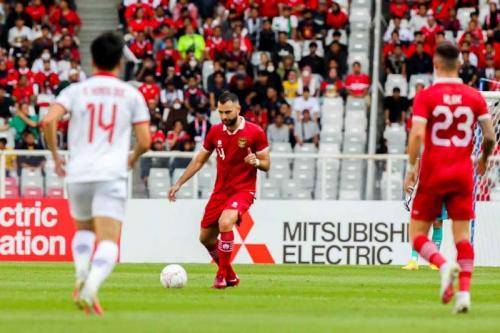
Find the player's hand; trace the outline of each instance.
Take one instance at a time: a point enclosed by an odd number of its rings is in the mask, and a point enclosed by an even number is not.
[[[65,164],[65,162],[64,158],[59,155],[55,155],[57,156],[54,156],[55,168],[55,173],[60,177],[64,177],[66,176],[66,172],[64,168]]]
[[[408,172],[407,172],[405,180],[404,187],[405,191],[408,191],[415,186],[416,182],[416,172],[412,171]]]
[[[176,200],[176,193],[180,190],[180,186],[176,184],[177,185],[172,186],[169,191],[168,196],[168,200],[172,202],[175,202]]]
[[[248,155],[244,158],[245,163],[249,164],[255,167],[256,167],[260,164],[259,163],[257,156],[253,153],[252,152],[250,148],[248,148]]]
[[[477,170],[479,174],[479,175],[483,176],[486,172],[488,163],[489,162],[482,157],[482,156],[482,154],[478,160],[477,166]]]

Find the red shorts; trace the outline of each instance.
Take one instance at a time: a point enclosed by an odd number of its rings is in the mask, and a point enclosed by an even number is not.
[[[411,213],[412,219],[426,221],[433,221],[441,214],[443,203],[446,207],[449,217],[453,220],[469,220],[474,218],[475,216],[473,208],[473,192],[469,191],[444,193],[439,193],[439,191],[421,190],[417,188],[417,192],[414,199]]]
[[[238,212],[239,218],[237,223],[239,223],[243,214],[248,211],[248,210],[253,203],[255,198],[253,193],[249,192],[237,192],[233,194],[221,193],[216,193],[212,194],[206,206],[203,218],[201,222],[201,228],[208,228],[218,224],[220,216],[224,210],[228,209],[237,210]]]

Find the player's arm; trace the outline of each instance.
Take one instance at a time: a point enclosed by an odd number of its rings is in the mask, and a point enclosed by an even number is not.
[[[58,155],[57,148],[57,125],[59,120],[63,117],[66,112],[65,107],[57,103],[53,103],[55,104],[50,105],[48,114],[44,117],[42,122],[44,129],[45,140],[49,150],[51,151],[53,159],[55,163],[55,171],[57,175],[61,177],[65,176],[64,165],[64,161],[62,157]]]
[[[174,185],[171,188],[168,195],[168,199],[171,201],[176,201],[175,195],[183,185],[197,173],[209,159],[212,152],[205,149],[201,149],[195,156],[191,161],[184,172]]]
[[[409,137],[409,142],[407,151],[408,155],[408,161],[406,175],[405,185],[404,189],[406,190],[410,187],[413,187],[416,182],[417,176],[417,161],[419,154],[421,150],[422,143],[425,137],[426,127],[426,123],[424,122],[414,120],[412,126]]]
[[[147,121],[145,122],[141,122],[133,125],[134,130],[137,142],[134,146],[133,150],[129,157],[129,169],[132,169],[135,164],[139,159],[141,155],[142,155],[148,151],[151,145],[151,137],[149,129],[149,122]]]
[[[491,118],[487,117],[479,120],[479,124],[481,128],[483,137],[482,146],[482,153],[479,158],[478,165],[478,171],[480,175],[484,175],[486,171],[488,163],[488,159],[494,151],[496,142],[495,138],[495,134]]]

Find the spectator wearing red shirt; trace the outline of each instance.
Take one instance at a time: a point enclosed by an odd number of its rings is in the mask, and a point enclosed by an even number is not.
[[[406,17],[409,11],[409,7],[406,0],[394,0],[396,1],[391,1],[389,8],[390,13],[392,17],[397,17],[402,19]]]
[[[436,20],[433,15],[428,15],[427,22],[426,24],[421,30],[423,34],[424,38],[426,44],[430,46],[433,51],[435,49],[434,48],[436,44],[436,33],[440,32],[444,32],[441,26],[437,24]]]
[[[180,120],[175,120],[172,130],[168,131],[166,141],[167,139],[167,150],[183,150],[185,142],[189,142],[190,138],[189,134],[184,130],[184,123]]]
[[[26,13],[32,18],[33,22],[39,23],[43,23],[42,22],[44,18],[47,14],[45,6],[43,5],[41,0],[33,0],[31,4],[26,7]]]
[[[144,18],[147,19],[151,19],[154,15],[154,13],[153,8],[147,5],[140,2],[138,2],[126,7],[125,14],[124,13],[125,19],[128,22],[134,19],[135,16],[138,9],[142,9],[144,12]]]
[[[156,83],[155,84],[155,79],[153,75],[148,73],[145,77],[145,82],[140,86],[138,90],[141,92],[144,97],[146,101],[154,100],[158,103],[159,102],[160,94],[160,89]]]
[[[348,95],[355,97],[364,97],[368,96],[368,92],[370,85],[370,80],[369,76],[361,72],[361,63],[355,61],[352,66],[353,73],[348,75],[346,79],[345,85]]]
[[[302,11],[306,9],[305,2],[304,0],[282,0],[281,2],[284,6],[288,6],[292,8],[292,14],[295,15],[299,15],[303,12]]]
[[[161,31],[161,29],[165,26],[166,26],[171,29],[175,25],[173,20],[165,15],[164,8],[160,6],[155,9],[155,15],[149,22],[149,26],[152,28],[153,32],[153,36],[155,39],[160,37]]]
[[[71,35],[68,34],[63,37],[62,37],[58,43],[57,48],[58,49],[57,54],[57,59],[63,59],[65,55],[65,54],[69,54],[70,59],[73,59],[79,62],[80,62],[80,53],[77,45],[75,41]]]
[[[416,52],[417,46],[417,45],[421,43],[423,44],[424,52],[430,55],[434,54],[433,53],[433,48],[428,44],[424,43],[424,37],[422,32],[417,30],[414,34],[414,40],[407,48],[403,47],[403,51],[404,51],[406,57],[409,58]]]
[[[248,8],[250,4],[249,0],[227,0],[225,4],[225,8],[229,10],[234,12],[236,17],[243,17],[244,11]]]
[[[342,93],[344,89],[344,85],[342,81],[338,76],[337,69],[331,68],[328,73],[327,78],[321,83],[320,88],[321,96],[329,98],[338,97]]]
[[[31,103],[34,95],[33,86],[29,81],[26,75],[20,75],[19,77],[19,81],[18,83],[13,90],[12,95],[14,99],[17,103]]]
[[[50,18],[50,22],[56,27],[56,31],[60,33],[63,28],[68,28],[69,33],[72,35],[78,35],[80,30],[81,24],[81,20],[79,16],[75,11],[70,8],[67,0],[61,0],[59,6],[55,9]]]
[[[144,31],[141,31],[137,32],[136,37],[130,41],[129,48],[132,52],[137,58],[142,60],[143,59],[148,55],[152,55],[153,51],[153,47],[152,43],[148,40],[146,39]]]
[[[334,29],[344,29],[346,25],[348,22],[348,17],[344,11],[342,11],[339,4],[335,2],[333,2],[331,7],[328,11],[326,18],[326,24],[330,27]]]
[[[208,54],[208,58],[213,59],[219,58],[221,56],[225,53],[227,45],[227,41],[222,38],[222,31],[220,26],[216,26],[213,31],[213,35],[206,39],[206,45],[205,49]]]
[[[278,7],[279,2],[277,1],[261,0],[254,0],[254,2],[258,7],[260,16],[263,17],[267,17],[265,18],[271,19],[277,16],[279,16],[279,5]]]
[[[132,20],[128,23],[128,29],[131,34],[135,34],[139,32],[144,32],[148,33],[152,32],[153,28],[152,23],[151,21],[145,18],[144,9],[142,8],[138,8],[135,15],[134,19]]]
[[[171,37],[164,40],[165,42],[164,47],[158,50],[155,56],[156,64],[156,75],[163,77],[166,75],[168,67],[175,67],[181,59],[181,55],[179,51],[174,48],[174,43]]]
[[[260,104],[256,104],[246,111],[244,116],[246,120],[258,125],[259,126],[260,126],[265,132],[269,123],[269,117],[268,112],[264,109],[262,108]]]
[[[34,76],[34,81],[37,85],[40,92],[43,86],[44,87],[48,86],[52,92],[56,91],[57,87],[60,82],[58,74],[51,70],[51,64],[50,60],[43,61],[43,70],[38,72]]]
[[[437,20],[442,23],[447,21],[449,18],[450,14],[450,10],[451,8],[455,8],[456,4],[455,5],[456,0],[431,0],[430,7],[429,7],[433,12],[434,15],[436,19]]]
[[[184,103],[187,110],[193,115],[196,110],[204,108],[207,104],[207,98],[204,92],[198,85],[197,80],[195,77],[192,76],[188,78],[188,88],[184,94]]]
[[[442,20],[441,23],[443,27],[444,30],[448,30],[453,31],[454,36],[456,37],[458,31],[461,30],[461,24],[459,20],[457,19],[456,12],[455,8],[450,8],[448,12],[449,12],[448,16],[447,18]]]

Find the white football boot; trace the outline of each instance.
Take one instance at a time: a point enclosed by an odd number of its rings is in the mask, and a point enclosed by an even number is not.
[[[462,291],[460,291],[456,293],[456,299],[455,304],[453,309],[453,313],[458,314],[462,313],[466,313],[470,311],[471,305],[471,297],[470,292]]]
[[[441,285],[440,294],[441,300],[443,304],[448,304],[452,299],[455,293],[454,284],[460,270],[460,268],[456,262],[447,262],[440,267],[441,280]]]

